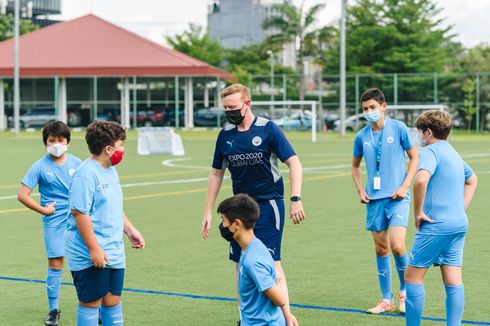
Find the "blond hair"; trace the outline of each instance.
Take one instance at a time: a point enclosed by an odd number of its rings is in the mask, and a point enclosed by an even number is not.
[[[237,83],[234,84],[230,85],[221,91],[220,95],[222,99],[223,98],[230,95],[237,93],[240,93],[243,100],[249,100],[250,98],[249,92],[247,87],[241,84]]]
[[[425,131],[430,128],[435,138],[439,139],[446,140],[453,126],[451,117],[448,112],[443,111],[433,110],[423,112],[416,120],[415,123],[415,127],[420,130]]]

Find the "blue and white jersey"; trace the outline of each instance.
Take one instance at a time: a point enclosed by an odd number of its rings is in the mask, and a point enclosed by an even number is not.
[[[406,176],[405,152],[414,146],[407,127],[403,122],[385,117],[383,130],[375,133],[370,124],[358,132],[354,142],[353,156],[360,158],[364,156],[367,174],[367,180],[366,193],[373,199],[389,198],[402,184]],[[374,190],[374,178],[377,174],[377,157],[380,143],[381,149],[379,172],[381,183],[380,189]],[[382,136],[382,141],[380,142],[380,136]]]
[[[270,254],[264,244],[259,239],[254,238],[242,253],[239,263],[238,288],[240,298],[241,324],[245,326],[252,325],[272,325],[277,326],[282,325],[286,325],[283,313],[279,307],[274,305],[270,299],[263,292],[276,285],[276,276],[274,262]]]
[[[70,210],[75,210],[90,216],[97,242],[106,254],[109,260],[108,268],[125,268],[125,255],[123,239],[123,229],[124,225],[123,214],[123,195],[117,171],[113,166],[106,169],[98,162],[90,158],[80,165],[75,174],[69,192],[69,202]],[[73,215],[69,214],[65,239],[65,247],[70,269],[75,272],[92,266],[89,250],[79,232]]]
[[[233,125],[229,125],[221,130],[217,139],[212,167],[216,169],[224,169],[228,168],[231,174],[234,194],[245,193],[258,200],[282,199],[284,194],[284,187],[283,180],[278,167],[278,160],[283,162],[296,154],[284,134],[275,123],[264,118],[256,117],[248,131],[241,132]]]
[[[37,185],[39,187],[40,197],[40,205],[43,207],[56,201],[55,208],[55,212],[51,215],[47,216],[43,216],[42,220],[45,227],[59,227],[65,225],[69,211],[68,208],[68,193],[70,184],[73,176],[77,168],[81,162],[79,158],[67,153],[67,159],[64,164],[60,165],[53,160],[49,154],[35,162],[20,182],[33,191]]]
[[[419,166],[418,170],[427,170],[431,175],[427,188],[426,195],[424,200],[423,211],[433,222],[431,223],[426,222],[422,223],[419,232],[420,234],[443,235],[453,234],[467,231],[468,225],[468,221],[464,206],[464,191],[465,181],[473,175],[472,169],[464,162],[460,156],[447,141],[439,141],[428,146],[421,150]]]

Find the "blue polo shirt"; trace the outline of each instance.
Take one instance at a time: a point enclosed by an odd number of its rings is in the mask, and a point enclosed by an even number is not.
[[[32,190],[37,186],[39,187],[40,199],[40,205],[43,207],[56,201],[55,208],[55,212],[51,215],[41,217],[45,227],[52,227],[54,228],[66,225],[68,213],[68,193],[70,184],[73,176],[77,168],[81,162],[79,158],[67,153],[67,158],[64,164],[60,165],[53,160],[49,154],[35,162],[21,181],[21,183]]]
[[[270,299],[263,292],[273,287],[276,283],[276,276],[274,262],[268,250],[262,242],[258,239],[254,238],[242,253],[239,263],[238,288],[240,299],[241,321],[241,325],[245,326],[254,325],[270,325],[279,326],[286,325],[283,313],[279,307],[274,305]]]
[[[389,198],[402,184],[406,176],[405,152],[414,146],[407,127],[403,122],[385,117],[384,125],[382,131],[376,133],[369,125],[360,130],[356,136],[354,143],[353,156],[360,158],[364,156],[367,174],[367,180],[366,193],[373,199]],[[373,189],[373,180],[377,173],[377,157],[380,149],[380,157],[379,174],[381,181],[381,186],[379,190]],[[380,143],[380,136],[382,138]]]
[[[123,229],[124,225],[123,214],[123,195],[117,171],[114,166],[106,168],[96,161],[90,158],[80,165],[75,174],[69,191],[69,208],[90,216],[97,242],[106,254],[109,260],[108,268],[125,268],[125,255],[123,239]],[[65,233],[65,247],[70,269],[75,272],[92,266],[89,251],[77,228],[75,219],[71,213],[68,218],[67,229]]]
[[[423,222],[419,231],[420,234],[442,235],[448,235],[457,233],[466,232],[468,227],[468,221],[464,206],[464,191],[465,181],[473,175],[472,169],[464,162],[460,156],[447,141],[438,141],[422,149],[420,153],[419,170],[425,170],[429,172],[431,176],[427,188],[423,207],[423,211],[434,223]]]
[[[280,128],[273,122],[261,117],[256,117],[248,131],[240,132],[235,125],[229,125],[222,129],[217,138],[212,167],[216,169],[224,169],[228,168],[231,174],[234,194],[245,193],[259,200],[282,199],[284,194],[284,183],[277,164],[279,160],[283,162],[295,155],[293,148]]]

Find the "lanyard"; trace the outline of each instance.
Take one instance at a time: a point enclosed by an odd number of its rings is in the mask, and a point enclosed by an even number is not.
[[[375,145],[373,133],[371,124],[370,127],[370,135],[372,143],[376,151],[376,174],[379,175],[380,167],[381,156],[382,144],[384,127],[386,126],[386,121],[387,123],[388,118],[385,118],[382,129],[381,128],[381,133],[379,137],[377,146]]]

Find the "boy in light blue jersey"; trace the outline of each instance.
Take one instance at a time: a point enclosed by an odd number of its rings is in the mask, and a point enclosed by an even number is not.
[[[385,113],[387,106],[384,95],[379,89],[373,88],[366,91],[362,94],[361,99],[363,114],[369,124],[358,133],[355,139],[352,163],[352,177],[362,204],[366,204],[367,211],[366,222],[366,229],[371,232],[374,240],[379,283],[383,299],[375,306],[366,312],[376,314],[395,310],[395,306],[392,298],[390,248],[393,253],[400,283],[399,300],[399,311],[405,313],[405,289],[404,274],[408,260],[405,250],[405,240],[408,223],[410,196],[408,191],[416,170],[418,162],[418,154],[405,124],[395,119],[389,119]],[[360,163],[364,156],[367,174],[367,187],[363,188],[360,172]],[[405,152],[410,160],[407,171],[405,163]]]
[[[133,248],[144,248],[145,244],[143,236],[130,222],[123,210],[123,195],[115,165],[121,162],[124,154],[123,144],[126,137],[124,128],[119,123],[98,120],[88,125],[85,138],[92,156],[83,162],[76,171],[70,189],[69,207],[71,211],[65,236],[65,243],[69,266],[72,274],[79,302],[77,310],[77,325],[82,326],[98,325],[99,308],[102,325],[123,325],[121,297],[126,263],[123,238],[123,231],[127,236]]]
[[[415,225],[418,231],[415,236],[405,277],[407,285],[407,300],[406,325],[412,326],[420,325],[425,299],[424,276],[431,265],[440,266],[446,293],[446,325],[451,326],[460,325],[464,308],[464,290],[461,271],[462,267],[464,241],[468,226],[468,219],[465,211],[470,204],[477,186],[477,178],[471,169],[446,140],[452,127],[451,117],[448,113],[441,111],[426,111],[417,118],[415,125],[418,129],[421,146],[425,148],[421,151],[419,167],[415,179],[413,188]]]
[[[221,233],[227,241],[234,239],[242,249],[238,267],[238,288],[240,300],[241,326],[281,326],[286,325],[291,326],[298,325],[296,318],[291,314],[286,293],[276,280],[276,275],[274,262],[267,248],[254,234],[253,228],[259,217],[259,206],[255,200],[246,194],[239,194],[222,201],[216,211],[221,215],[224,232]]]
[[[70,144],[70,131],[67,125],[59,120],[44,125],[42,132],[44,145],[48,154],[32,165],[22,180],[18,195],[18,200],[27,207],[43,215],[42,219],[44,232],[44,239],[48,264],[46,286],[49,305],[49,311],[45,325],[58,325],[60,317],[59,300],[65,253],[63,240],[68,214],[68,190],[73,175],[81,160],[70,154],[66,153]],[[32,191],[38,186],[41,197],[39,204],[31,197]]]

